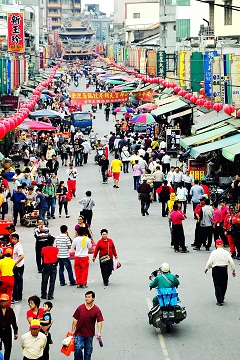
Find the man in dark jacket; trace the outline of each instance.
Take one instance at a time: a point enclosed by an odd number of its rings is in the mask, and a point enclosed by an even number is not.
[[[47,172],[48,174],[55,173],[57,176],[57,174],[59,167],[59,162],[56,158],[56,154],[52,155],[52,159],[50,161],[49,159],[46,165],[47,167]]]
[[[150,206],[150,203],[152,194],[152,190],[151,186],[147,183],[147,178],[145,177],[143,177],[143,183],[139,185],[138,190],[138,199],[141,200],[141,212],[142,216],[149,215],[148,210]]]

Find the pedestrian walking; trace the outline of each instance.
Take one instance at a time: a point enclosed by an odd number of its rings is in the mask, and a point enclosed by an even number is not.
[[[211,267],[212,269],[212,276],[215,290],[215,294],[218,306],[222,306],[224,302],[227,288],[228,280],[228,266],[230,266],[232,270],[232,276],[234,277],[236,276],[235,265],[232,258],[228,251],[223,248],[224,242],[219,238],[216,242],[216,249],[212,251],[206,265],[205,272],[206,274]]]
[[[135,160],[135,164],[134,164],[132,169],[133,171],[134,190],[138,190],[139,185],[141,176],[143,172],[138,160]]]
[[[170,165],[171,159],[170,154],[169,156],[167,152],[165,152],[164,156],[162,158],[162,170],[165,175],[166,171],[168,173],[170,170]]]
[[[42,194],[42,190],[41,188],[37,188],[36,193],[37,193],[36,200],[36,208],[39,212],[39,218],[43,221],[46,226],[47,224],[46,216],[48,208],[48,204],[46,200],[46,198],[44,194]]]
[[[196,246],[197,250],[200,249],[201,245],[203,244],[208,252],[210,248],[212,243],[212,237],[213,229],[212,225],[213,211],[212,207],[210,205],[210,199],[206,199],[205,201],[205,205],[201,208],[200,215],[200,219],[201,237],[198,238],[199,242]]]
[[[55,238],[55,245],[58,249],[59,275],[59,279],[61,287],[66,285],[64,274],[64,268],[66,268],[68,275],[70,286],[72,286],[76,285],[76,282],[73,276],[72,266],[71,264],[69,250],[71,247],[72,241],[70,237],[68,232],[68,228],[65,224],[60,227],[61,234]]]
[[[162,204],[162,217],[166,217],[168,213],[168,209],[167,204],[170,198],[170,194],[174,191],[172,187],[168,186],[168,182],[169,181],[165,180],[163,181],[163,185],[156,189],[156,194],[158,194],[159,203],[160,201]]]
[[[14,281],[13,296],[12,303],[16,303],[22,300],[23,290],[23,283],[24,263],[24,255],[23,248],[19,241],[19,235],[15,233],[13,233],[11,239],[12,237],[12,244],[14,245],[13,250],[13,258],[15,262],[15,266],[13,270],[14,276]]]
[[[99,172],[101,169],[102,178],[102,182],[103,184],[107,184],[108,182],[108,176],[109,164],[109,160],[107,159],[105,154],[103,154],[101,159],[100,159],[98,163],[99,167]]]
[[[66,170],[66,171],[68,178],[67,182],[68,190],[70,197],[74,196],[75,198],[76,194],[76,181],[78,173],[76,168],[73,167],[73,163],[70,163],[69,165],[69,169]]]
[[[76,279],[77,287],[80,288],[85,288],[87,287],[87,283],[89,266],[89,262],[88,249],[92,247],[91,241],[85,234],[85,230],[83,227],[79,227],[77,231],[78,235],[79,236],[75,237],[72,243],[71,249],[75,251],[74,268]]]
[[[14,277],[13,270],[15,265],[15,261],[11,258],[12,254],[13,253],[11,248],[7,248],[5,252],[5,254],[4,258],[0,260],[0,271],[2,283],[0,287],[0,295],[3,294],[7,294],[9,298],[8,305],[9,306],[11,306],[12,296],[14,284]]]
[[[195,180],[193,185],[190,190],[190,194],[192,201],[193,207],[193,211],[194,211],[196,207],[200,202],[200,200],[204,193],[203,187],[199,185],[199,181],[197,180]]]
[[[80,305],[76,310],[73,315],[72,330],[72,334],[74,337],[74,360],[91,360],[93,348],[92,342],[95,335],[95,325],[97,321],[97,336],[98,340],[101,340],[102,324],[104,320],[101,311],[94,303],[95,298],[95,294],[92,290],[85,293],[85,304]]]
[[[56,191],[55,187],[52,183],[52,182],[51,178],[48,178],[45,185],[42,190],[43,195],[45,196],[48,207],[47,212],[47,217],[50,218],[55,219],[55,215],[56,199]]]
[[[36,261],[38,272],[39,273],[43,272],[42,271],[42,261],[41,252],[43,247],[45,247],[50,236],[49,228],[48,227],[44,225],[44,223],[42,219],[39,219],[38,221],[38,225],[34,230],[34,236],[36,240],[35,247]]]
[[[13,328],[14,336],[14,340],[18,340],[18,328],[14,311],[11,307],[8,306],[9,300],[9,296],[6,294],[2,294],[0,297],[0,340],[2,344],[3,342],[4,348],[4,360],[10,360],[12,347],[12,330]]]
[[[59,185],[56,190],[56,196],[58,197],[59,211],[59,216],[61,219],[62,209],[64,207],[66,218],[67,218],[71,217],[68,214],[68,201],[69,203],[68,196],[68,192],[67,188],[64,184],[64,181],[60,181]]]
[[[128,150],[128,147],[127,146],[123,146],[122,148],[121,155],[121,159],[123,166],[123,171],[124,173],[128,173],[129,171],[128,172],[129,164],[129,160],[130,154]]]
[[[119,161],[119,156],[117,153],[114,160],[112,160],[111,165],[111,171],[113,174],[114,185],[112,186],[115,188],[119,188],[118,183],[119,183],[120,173],[122,169],[122,163],[120,159]]]
[[[26,313],[26,317],[29,324],[30,325],[32,320],[35,319],[40,319],[43,317],[44,313],[44,312],[43,308],[40,308],[40,303],[41,301],[39,297],[35,295],[34,295],[28,298],[28,304],[30,308]]]
[[[190,205],[191,199],[191,197],[190,192],[191,188],[194,183],[194,179],[193,178],[191,174],[190,176],[190,171],[188,170],[186,170],[185,174],[183,176],[184,187],[187,189],[188,193],[187,200]]]
[[[236,222],[237,218],[237,217],[235,214],[235,209],[234,205],[230,205],[229,208],[229,214],[228,214],[225,216],[223,226],[224,230],[224,234],[227,238],[228,240],[229,248],[232,258],[240,257],[240,254],[236,254],[236,248],[235,239],[236,235],[234,231],[234,223]]]
[[[97,243],[92,260],[94,262],[99,252],[100,267],[102,276],[103,282],[105,286],[108,286],[110,274],[111,276],[113,269],[113,255],[116,259],[118,258],[116,250],[114,243],[112,239],[108,238],[108,230],[106,229],[102,229],[100,233],[102,237]]]
[[[95,205],[95,201],[91,198],[92,194],[91,191],[87,191],[86,193],[86,197],[80,200],[79,203],[83,205],[83,208],[81,212],[80,211],[80,215],[83,215],[86,221],[90,228],[93,214],[93,212],[92,210]]]
[[[30,327],[30,331],[22,335],[21,341],[21,345],[23,352],[23,360],[33,360],[31,359],[41,360],[43,355],[43,352],[47,342],[47,338],[46,335],[39,331],[41,330],[40,321],[34,318],[31,322]]]
[[[42,248],[41,255],[43,260],[42,271],[41,295],[41,298],[44,299],[53,300],[54,298],[54,293],[56,277],[57,274],[58,256],[59,249],[56,247],[54,245],[55,238],[53,236],[49,236],[47,243],[47,246]],[[49,282],[49,288],[47,292],[47,290],[48,284]]]
[[[15,227],[17,223],[18,213],[20,217],[20,224],[22,221],[24,213],[23,208],[24,210],[24,204],[26,201],[26,197],[23,193],[22,191],[22,187],[21,185],[17,187],[17,191],[14,192],[11,197],[11,201],[13,202],[13,219],[14,225]]]
[[[156,165],[155,171],[152,174],[154,179],[153,190],[153,201],[157,201],[156,192],[157,189],[161,186],[164,180],[164,175],[161,169],[160,165]]]
[[[174,204],[172,210],[170,214],[170,218],[172,223],[172,244],[173,242],[175,253],[180,252],[180,247],[181,249],[181,253],[187,253],[189,252],[186,247],[185,244],[185,238],[184,231],[182,223],[183,220],[185,220],[185,216],[181,210],[179,210],[178,204]]]
[[[144,175],[143,179],[142,177],[143,183],[139,185],[138,190],[138,200],[142,201],[141,202],[141,212],[142,216],[149,215],[149,212],[148,212],[152,195],[152,188],[147,182],[147,177]]]

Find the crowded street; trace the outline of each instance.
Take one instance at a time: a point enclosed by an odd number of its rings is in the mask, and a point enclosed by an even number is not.
[[[239,260],[234,260],[236,267],[236,279],[229,274],[228,288],[224,305],[220,307],[216,305],[211,273],[205,274],[204,272],[210,251],[193,251],[191,245],[194,241],[195,220],[194,220],[192,204],[187,205],[186,218],[183,225],[186,240],[185,244],[188,251],[177,252],[172,249],[168,217],[161,217],[161,203],[152,201],[148,210],[149,216],[141,216],[141,208],[137,193],[134,189],[132,166],[129,166],[129,172],[121,172],[118,187],[114,187],[113,179],[109,178],[108,183],[103,185],[100,167],[94,162],[95,150],[91,150],[87,164],[76,167],[78,172],[76,196],[72,198],[68,205],[68,218],[63,212],[60,218],[57,205],[54,218],[49,219],[48,229],[51,235],[57,237],[60,233],[60,226],[67,225],[70,237],[74,238],[74,229],[83,206],[78,203],[85,195],[86,191],[91,191],[95,203],[91,227],[95,243],[101,238],[100,229],[108,229],[108,235],[114,242],[121,267],[112,273],[108,286],[103,286],[98,259],[92,263],[93,255],[89,255],[90,263],[87,289],[70,286],[65,268],[66,286],[60,286],[59,277],[57,273],[53,304],[51,314],[53,323],[51,329],[52,343],[50,347],[50,359],[65,359],[64,355],[60,353],[62,342],[67,332],[71,332],[72,318],[76,308],[84,302],[86,291],[93,290],[96,295],[95,304],[101,309],[104,320],[102,330],[103,347],[100,347],[97,340],[93,338],[93,359],[100,360],[107,359],[128,360],[137,359],[150,360],[163,359],[168,360],[199,359],[214,360],[237,359],[238,330],[240,317],[239,308],[240,287],[239,282]],[[187,312],[187,320],[173,326],[170,333],[166,333],[165,328],[160,331],[149,325],[147,314],[152,306],[152,299],[155,295],[155,289],[149,292],[149,275],[163,263],[168,263],[172,274],[178,274],[180,283],[178,289],[179,297]],[[35,249],[34,228],[21,226],[18,221],[16,230],[24,250],[25,272],[24,270],[23,299],[11,305],[16,315],[19,331],[19,339],[13,342],[11,360],[22,359],[20,337],[30,329],[26,317],[29,297],[35,295],[41,297],[41,282],[42,274],[38,271],[35,259]],[[94,114],[93,125],[97,138],[101,139],[115,129],[115,117],[110,113],[109,121],[105,121],[104,107]],[[67,183],[67,167],[63,166],[59,155],[58,158],[60,165],[57,177]],[[77,88],[71,82],[70,91],[85,91],[85,81],[82,77]],[[177,159],[171,158],[171,166],[178,166]],[[91,105],[83,105],[83,111],[91,111]],[[7,219],[11,218],[12,207],[10,203]],[[95,91],[95,87],[91,84],[88,91]],[[113,154],[109,154],[110,163],[114,158]],[[117,120],[121,120],[121,114],[117,114]],[[41,307],[45,300],[41,299]],[[210,250],[214,249],[214,243]]]

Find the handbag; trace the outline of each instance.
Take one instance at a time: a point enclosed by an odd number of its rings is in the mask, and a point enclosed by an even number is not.
[[[68,199],[66,195],[64,195],[60,197],[60,202],[63,204],[68,203]]]
[[[107,175],[108,177],[112,177],[113,175],[111,171],[109,169]]]
[[[115,258],[114,257],[113,264],[113,269],[114,271],[121,267],[121,263]]]

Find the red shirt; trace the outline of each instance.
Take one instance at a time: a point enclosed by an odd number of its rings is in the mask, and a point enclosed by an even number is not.
[[[57,262],[58,260],[58,253],[59,249],[57,247],[51,246],[46,246],[48,247],[44,247],[41,252],[41,255],[43,259],[43,263],[46,264],[52,264]]]
[[[7,180],[6,179],[2,179],[2,184],[4,184],[7,190],[9,187],[9,185]]]
[[[203,206],[200,204],[198,204],[195,209],[194,212],[194,214],[196,214],[200,216],[200,213]]]
[[[12,251],[11,259],[12,257],[13,259],[13,246],[9,244],[5,245],[7,246],[2,246],[1,244],[0,249],[0,253],[2,256],[3,258],[5,254],[7,249],[10,248]]]
[[[216,223],[221,223],[222,221],[222,214],[220,209],[217,208],[215,209],[214,210],[212,221],[213,223],[218,222]]]
[[[172,212],[170,214],[170,218],[172,222],[173,225],[178,225],[182,224],[182,222],[185,218],[182,212],[177,210],[176,212],[176,210],[172,210]]]
[[[107,237],[107,241],[105,241],[101,239],[98,241],[95,249],[93,257],[96,258],[96,257],[99,251],[99,257],[106,256],[104,255],[109,255],[112,260],[114,254],[115,257],[117,257],[117,255],[116,251],[115,246],[112,239],[108,238]]]
[[[77,335],[87,337],[93,337],[95,334],[95,324],[97,320],[97,322],[101,322],[104,320],[100,309],[95,305],[90,309],[87,309],[85,304],[81,304],[76,310],[73,316],[73,318],[77,320],[75,335]]]
[[[41,319],[43,317],[44,313],[44,312],[43,308],[39,308],[38,311],[37,315],[36,313],[35,315],[34,313],[30,308],[27,312],[26,315],[27,319],[30,318],[37,319]]]
[[[209,196],[210,195],[210,191],[208,186],[206,185],[201,185],[204,191],[204,194],[207,194]]]
[[[229,210],[228,206],[224,206],[220,208],[220,209],[222,216],[222,224],[226,216],[229,212]]]

